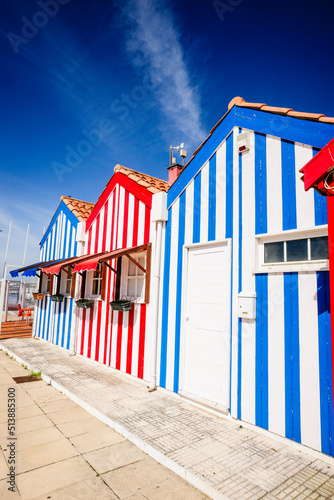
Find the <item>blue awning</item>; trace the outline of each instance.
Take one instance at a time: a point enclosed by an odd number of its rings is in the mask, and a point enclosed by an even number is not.
[[[11,277],[19,277],[19,273],[22,273],[22,276],[28,277],[32,277],[36,276],[38,270],[47,265],[58,262],[59,260],[60,259],[56,260],[53,260],[45,262],[40,262],[32,264],[14,270],[10,272]]]

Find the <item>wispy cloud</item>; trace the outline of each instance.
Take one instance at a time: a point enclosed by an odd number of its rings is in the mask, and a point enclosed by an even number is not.
[[[132,58],[132,63],[136,66],[143,67],[156,87],[156,92],[160,107],[166,119],[171,122],[193,143],[201,142],[206,135],[201,122],[201,111],[199,89],[193,84],[188,70],[185,55],[180,40],[180,36],[171,12],[166,6],[163,1],[157,2],[153,0],[128,0],[122,9],[123,16],[128,27],[126,31],[127,43],[127,50]]]

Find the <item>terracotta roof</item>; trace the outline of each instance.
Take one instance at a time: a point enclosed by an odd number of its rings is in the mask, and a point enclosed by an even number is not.
[[[170,186],[168,182],[162,180],[143,173],[138,172],[120,165],[116,165],[114,169],[114,173],[119,172],[125,175],[131,179],[139,185],[147,188],[147,190],[154,194],[162,191],[167,192]]]
[[[81,200],[75,199],[69,196],[61,196],[61,201],[63,201],[80,222],[85,221],[87,220],[94,207],[95,203],[86,202]]]
[[[268,106],[264,103],[253,103],[247,102],[241,97],[237,96],[231,100],[228,106],[228,111],[235,105],[241,107],[245,107],[259,110],[271,113],[284,115],[289,116],[296,118],[309,120],[322,122],[334,124],[334,118],[330,117],[326,117],[324,114],[312,113],[301,112],[295,111],[291,108],[278,107]]]

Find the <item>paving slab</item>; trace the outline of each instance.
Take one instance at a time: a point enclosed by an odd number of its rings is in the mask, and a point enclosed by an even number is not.
[[[119,471],[145,463],[146,454],[133,461],[130,451],[128,462],[124,458],[126,441],[118,443],[97,442],[95,446],[89,438],[85,449],[85,435],[91,432],[104,433],[106,423],[156,460],[216,500],[252,498],[302,498],[314,498],[318,500],[334,497],[334,460],[303,446],[272,436],[268,433],[210,413],[164,390],[148,393],[146,383],[79,356],[69,356],[67,352],[49,343],[32,339],[9,339],[1,342],[0,347],[15,355],[19,361],[41,371],[44,379],[100,420],[97,424],[92,416],[69,422],[58,423],[57,428],[76,446],[78,450],[90,464],[107,481]],[[161,493],[160,484],[143,486],[139,491],[121,493],[134,500],[145,498],[168,498],[168,491],[174,491],[174,498],[194,498],[202,494],[195,490],[190,497],[182,484],[175,485],[173,480],[166,479],[166,493]],[[41,407],[50,404],[52,410],[56,408],[54,401],[46,401],[40,395],[27,391]],[[124,447],[118,464],[113,452]]]
[[[103,483],[100,478],[96,477],[67,486],[67,487],[56,490],[35,498],[32,500],[45,500],[49,498],[53,500],[96,500],[94,499],[103,500],[119,500],[119,497],[115,495],[111,489]]]
[[[104,448],[111,445],[125,441],[125,439],[123,436],[106,426],[105,428],[99,431],[89,432],[76,436],[70,438],[70,441],[81,454],[86,453]]]

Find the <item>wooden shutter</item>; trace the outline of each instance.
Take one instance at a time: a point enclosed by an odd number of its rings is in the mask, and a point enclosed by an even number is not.
[[[51,274],[50,279],[49,290],[49,294],[51,295],[53,294],[53,290],[54,276],[55,275]]]
[[[75,294],[76,278],[76,273],[72,273],[71,284],[71,294],[70,292],[71,298],[75,298]]]

